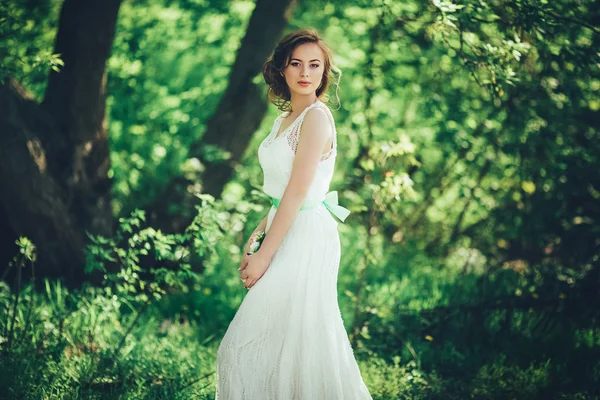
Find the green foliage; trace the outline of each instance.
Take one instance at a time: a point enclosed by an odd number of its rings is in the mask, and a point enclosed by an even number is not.
[[[114,276],[105,275],[107,286],[114,286],[116,294],[127,295],[140,295],[135,299],[146,301],[151,298],[160,299],[165,292],[161,285],[184,290],[188,283],[197,279],[197,275],[191,270],[190,256],[193,252],[195,257],[207,258],[214,254],[215,244],[222,239],[227,218],[221,202],[216,202],[211,195],[201,195],[202,202],[197,208],[197,215],[183,234],[167,234],[149,227],[141,227],[145,220],[145,212],[136,209],[129,218],[121,218],[119,227],[113,239],[90,235],[91,243],[88,247],[86,262],[86,272],[97,270],[107,272],[106,264],[118,264],[121,270]],[[149,271],[144,271],[140,261],[144,257],[146,265],[151,262],[153,266]],[[176,269],[171,269],[164,265],[176,266]]]
[[[539,366],[533,365],[527,368],[520,368],[514,365],[506,365],[503,360],[499,360],[492,365],[482,367],[474,379],[472,395],[481,399],[492,399],[517,397],[525,399],[531,399],[540,398],[550,394],[543,390],[550,385],[551,374],[550,371],[550,360]]]
[[[222,93],[227,86],[229,69],[235,59],[235,52],[244,34],[244,28],[252,10],[254,1],[167,2],[154,0],[145,2],[124,2],[120,10],[112,56],[108,62],[107,101],[110,124],[111,164],[110,176],[114,177],[113,208],[117,215],[127,215],[136,208],[144,208],[155,196],[159,195],[173,177],[183,175],[194,182],[200,179],[202,168],[198,160],[186,160],[189,147],[203,135],[206,122],[215,109]],[[228,155],[206,147],[205,152],[211,158],[224,159]],[[174,204],[172,212],[180,212],[180,205]]]
[[[209,399],[215,349],[212,344],[198,340],[197,329],[187,321],[183,322],[160,318],[160,314],[151,308],[141,319],[128,311],[130,305],[121,297],[104,288],[88,288],[72,293],[56,282],[45,281],[45,290],[38,291],[28,285],[22,292],[19,315],[31,308],[31,317],[27,322],[19,318],[17,341],[10,348],[3,342],[0,363],[0,386],[5,398],[17,399],[138,398]],[[11,298],[9,289],[4,286],[1,291],[3,304]],[[127,340],[121,349],[119,345],[126,336]],[[127,329],[135,321],[135,328]]]
[[[11,76],[30,89],[38,99],[45,88],[47,75],[50,70],[59,71],[64,64],[59,54],[53,54],[55,27],[53,20],[57,20],[61,2],[57,0],[42,2],[30,0],[18,2],[3,0],[0,3],[0,82],[7,76]]]
[[[35,245],[26,237],[20,237],[16,242],[19,249],[19,255],[21,258],[20,267],[23,267],[22,262],[24,261],[35,262],[37,258],[37,254]]]
[[[79,398],[102,393],[103,399],[118,396],[153,398],[188,398],[194,394],[208,399],[206,389],[214,362],[215,347],[209,343],[214,335],[203,341],[197,340],[199,329],[188,322],[177,323],[167,318],[160,318],[157,302],[169,291],[187,292],[200,283],[200,274],[191,270],[189,259],[191,252],[209,262],[217,242],[222,241],[227,223],[237,218],[226,215],[222,203],[204,194],[197,216],[183,234],[168,235],[144,226],[144,212],[136,211],[128,218],[122,218],[114,239],[90,235],[92,242],[88,247],[86,271],[102,270],[106,275],[102,287],[85,286],[80,290],[71,292],[63,288],[60,282],[45,281],[45,291],[38,292],[30,285],[13,293],[5,283],[1,293],[3,314],[1,321],[3,359],[0,369],[14,373],[8,376],[4,373],[0,387],[9,388],[11,398]],[[33,262],[35,258],[33,245],[23,237],[18,242],[21,259]],[[157,262],[173,261],[174,269],[158,265],[147,272],[140,265],[141,257],[150,257]],[[23,354],[35,354],[44,362],[40,370]],[[112,263],[118,267],[115,272],[109,272]]]
[[[599,99],[597,4],[592,1],[432,1],[331,1],[299,2],[286,29],[317,26],[334,51],[336,64],[343,70],[339,106],[334,103],[339,148],[333,188],[340,192],[340,203],[354,211],[341,226],[342,258],[339,279],[339,303],[366,381],[376,399],[554,398],[579,399],[597,397],[600,342],[598,292],[600,162],[598,125]],[[115,215],[122,217],[115,238],[92,237],[86,268],[105,272],[105,287],[72,294],[53,281],[44,290],[3,288],[3,388],[11,382],[14,392],[26,398],[98,396],[209,398],[212,388],[205,378],[184,391],[176,390],[212,371],[216,345],[245,294],[236,273],[241,244],[264,215],[261,171],[255,153],[278,111],[271,107],[219,202],[206,199],[194,223],[181,235],[170,235],[147,226],[139,210],[158,197],[171,179],[181,174],[192,181],[201,179],[202,165],[187,156],[188,147],[200,137],[227,84],[228,75],[254,3],[250,1],[218,2],[148,0],[123,3],[108,71],[108,108]],[[19,31],[7,41],[1,40],[2,68],[17,73],[38,98],[43,94],[59,0],[27,8],[19,2],[0,4],[14,16],[0,28]],[[27,269],[30,245],[22,241],[18,265]],[[206,147],[208,157],[226,159],[228,155]],[[173,204],[172,213],[182,212],[182,204]]]
[[[396,356],[391,362],[387,362],[373,354],[372,354],[367,362],[360,363],[361,374],[365,377],[365,383],[369,389],[371,394],[374,399],[392,399],[415,400],[431,398],[435,391],[434,382],[419,369],[414,361],[410,361],[402,366],[400,357]]]

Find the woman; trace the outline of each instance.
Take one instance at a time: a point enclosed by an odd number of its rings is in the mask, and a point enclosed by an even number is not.
[[[332,53],[314,29],[302,29],[290,33],[282,39],[264,65],[263,72],[270,98],[284,112],[275,120],[272,130],[259,147],[258,156],[264,175],[264,192],[272,198],[273,205],[248,242],[240,267],[242,281],[249,290],[219,346],[216,364],[217,400],[362,400],[372,399],[361,377],[342,319],[337,300],[337,276],[340,260],[340,243],[335,215],[343,221],[350,212],[337,204],[336,192],[328,192],[337,153],[336,132],[332,114],[323,101],[332,75]],[[247,252],[255,234],[264,230],[267,235],[256,253]]]

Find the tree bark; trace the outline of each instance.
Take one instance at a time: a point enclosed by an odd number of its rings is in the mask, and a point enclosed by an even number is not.
[[[28,236],[38,248],[38,258],[43,268],[38,268],[43,276],[63,276],[68,280],[76,279],[76,270],[67,267],[77,263],[83,273],[82,235],[78,234],[68,210],[66,194],[56,179],[49,174],[47,156],[37,134],[40,130],[48,133],[53,131],[52,118],[39,107],[33,99],[26,97],[22,88],[14,81],[8,79],[0,89],[0,108],[5,111],[0,121],[0,186],[2,210],[8,226],[3,227],[3,237],[10,241],[1,247],[13,253],[2,255],[4,260],[11,258],[16,249],[13,244],[18,236]]]
[[[108,175],[110,164],[105,115],[106,62],[110,54],[115,32],[117,16],[121,0],[65,0],[62,8],[54,53],[60,53],[65,65],[59,73],[51,71],[44,100],[41,105],[37,104],[18,83],[9,78],[0,87],[0,140],[0,221],[7,225],[1,227],[0,260],[10,259],[17,236],[28,236],[38,248],[38,277],[64,278],[68,285],[77,287],[84,279],[84,247],[88,240],[86,233],[111,235],[113,223],[110,192],[111,184]]]
[[[75,221],[81,228],[95,233],[110,234],[112,230],[111,183],[108,177],[110,166],[109,148],[105,117],[106,87],[106,62],[110,55],[115,32],[117,16],[121,0],[95,0],[91,1],[65,0],[61,14],[54,53],[60,53],[65,64],[61,73],[51,72],[42,107],[53,117],[59,135],[39,135],[48,153],[48,166],[51,172],[66,189],[69,202],[69,210]]]
[[[259,126],[267,110],[267,103],[263,94],[267,91],[264,84],[256,85],[252,80],[262,72],[262,66],[270,54],[276,42],[281,36],[296,5],[296,0],[257,0],[256,6],[253,12],[230,74],[229,84],[214,114],[207,123],[206,130],[201,140],[192,145],[189,157],[199,159],[205,167],[202,177],[201,191],[219,197],[225,185],[231,178],[234,170],[247,148],[252,136]],[[194,205],[199,203],[193,195],[194,182],[186,181],[179,178],[172,181],[165,191],[149,209],[149,219],[152,225],[171,232],[181,231],[193,218]],[[216,161],[207,156],[206,148],[216,147],[229,153],[229,159]],[[184,209],[181,216],[170,216],[167,211],[169,204],[182,204]]]

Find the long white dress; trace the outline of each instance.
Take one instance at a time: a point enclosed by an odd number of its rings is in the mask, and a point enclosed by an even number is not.
[[[337,227],[338,223],[325,206],[321,204],[317,207],[299,211],[282,243],[274,255],[266,272],[247,293],[219,346],[216,363],[216,400],[366,400],[372,398],[362,379],[344,326],[337,299],[337,278],[340,261],[340,241]],[[285,131],[277,135],[283,120],[283,114],[277,117],[270,133],[262,142],[258,151],[259,161],[264,174],[264,190],[266,194],[281,199],[290,178],[302,121],[308,110],[314,107],[322,107],[330,118],[334,135],[332,149],[322,157],[306,200],[314,204],[323,200],[328,190],[333,174],[337,151],[335,124],[329,108],[318,100],[305,109]],[[266,229],[267,235],[277,208],[273,207],[269,211]]]

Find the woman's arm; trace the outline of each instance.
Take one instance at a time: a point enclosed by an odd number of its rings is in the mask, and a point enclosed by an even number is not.
[[[268,233],[258,251],[249,257],[247,266],[241,266],[240,269],[245,269],[242,273],[242,278],[250,277],[244,286],[250,287],[264,274],[274,254],[281,244],[304,202],[315,176],[325,146],[332,134],[331,124],[325,111],[315,107],[307,112],[303,121],[295,158],[290,179],[276,212]]]
[[[265,238],[259,250],[264,256],[270,260],[282,242],[304,202],[310,187],[315,177],[317,168],[321,158],[323,149],[331,134],[330,120],[323,109],[315,108],[308,111],[302,124],[298,145],[291,176],[269,230],[269,234]]]

